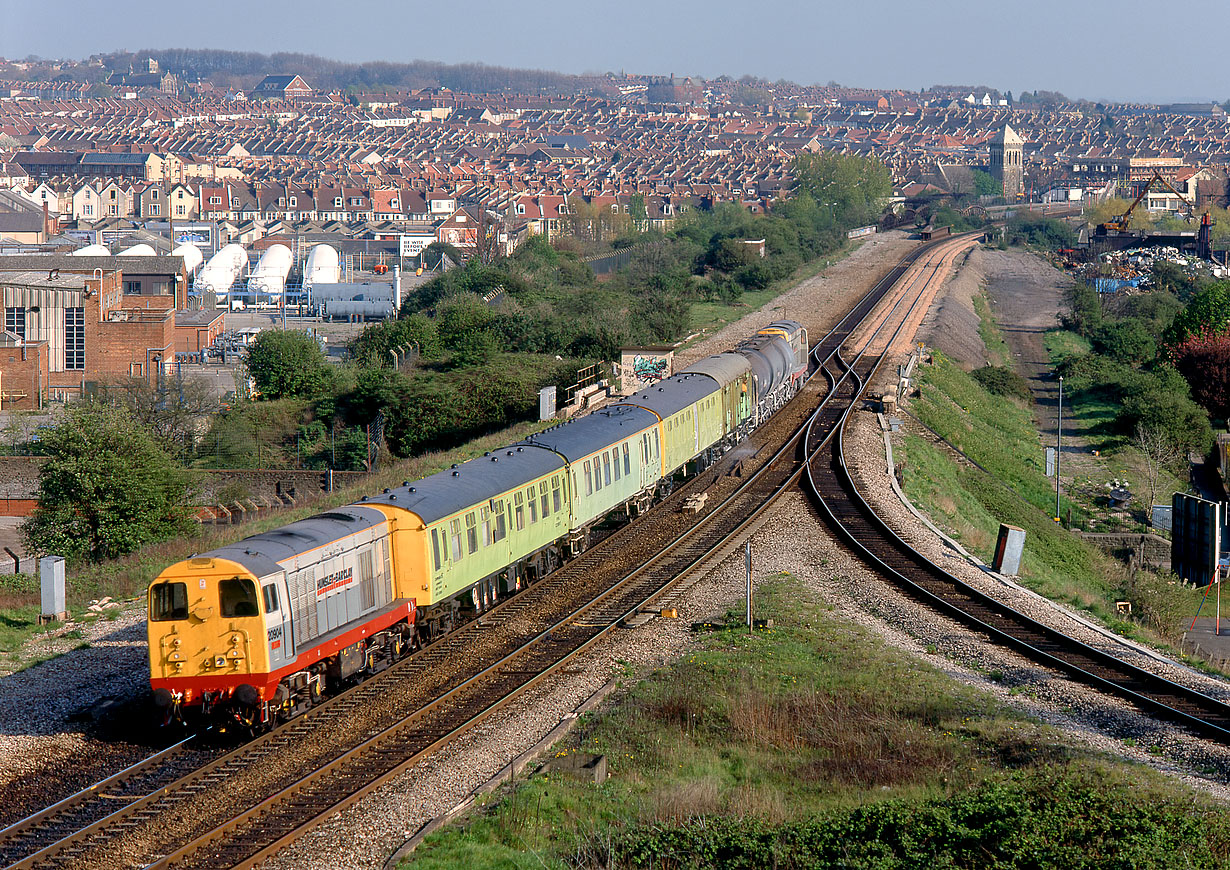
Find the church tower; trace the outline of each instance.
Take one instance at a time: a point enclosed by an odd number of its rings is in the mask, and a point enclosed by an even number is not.
[[[1006,123],[1003,129],[989,144],[990,152],[990,175],[1001,182],[1005,198],[1010,202],[1024,196],[1023,161],[1023,150],[1024,140]]]

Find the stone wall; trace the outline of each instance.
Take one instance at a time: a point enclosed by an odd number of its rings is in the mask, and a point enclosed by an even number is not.
[[[240,470],[209,470],[201,472],[200,489],[196,503],[202,506],[244,501],[267,507],[288,506],[328,491],[330,474],[326,471],[294,469],[284,470]],[[42,457],[0,457],[0,516],[28,516],[38,489],[39,469],[46,459]],[[365,472],[333,472],[333,488],[337,489],[353,484],[367,476]]]
[[[328,491],[329,471],[295,469],[283,470],[240,470],[211,470],[204,473],[197,503],[203,505],[225,504],[239,500],[252,501],[272,505],[296,503]],[[333,489],[339,489],[366,477],[366,472],[335,472],[333,474]]]
[[[1081,538],[1118,558],[1138,558],[1146,565],[1168,569],[1170,565],[1171,549],[1171,541],[1154,534],[1104,533],[1082,533]]]

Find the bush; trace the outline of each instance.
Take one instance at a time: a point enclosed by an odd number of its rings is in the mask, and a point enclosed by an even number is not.
[[[1014,370],[1008,367],[988,365],[975,370],[971,373],[973,377],[984,389],[993,394],[1018,398],[1029,401],[1031,397],[1028,381]]]
[[[332,372],[317,341],[305,333],[286,330],[267,330],[260,333],[248,348],[246,359],[247,370],[262,398],[269,399],[292,398],[318,398],[330,388]]]

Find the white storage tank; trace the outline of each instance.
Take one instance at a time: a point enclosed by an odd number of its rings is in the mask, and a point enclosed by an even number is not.
[[[247,288],[250,294],[267,296],[280,301],[285,289],[286,280],[293,262],[293,255],[287,246],[273,243],[263,254],[248,280]]]
[[[116,256],[156,256],[156,252],[153,247],[145,243],[139,243],[120,251]]]
[[[190,243],[184,243],[174,249],[171,253],[172,256],[180,256],[183,260],[186,273],[190,276],[200,267],[204,260],[203,252],[194,244]]]
[[[225,294],[240,275],[247,262],[247,253],[239,244],[228,244],[214,255],[196,277],[194,286],[198,293],[212,292],[216,294]]]
[[[72,252],[72,256],[111,256],[111,251],[107,246],[99,244],[91,244]]]
[[[338,251],[327,244],[318,244],[311,248],[307,260],[304,271],[303,287],[305,291],[310,290],[312,286],[318,283],[335,284],[340,281],[340,261]]]

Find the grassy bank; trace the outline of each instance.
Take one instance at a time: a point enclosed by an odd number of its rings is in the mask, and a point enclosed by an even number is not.
[[[701,868],[802,867],[1219,866],[1230,854],[1230,821],[1202,799],[1142,769],[1118,765],[1064,745],[1055,734],[1004,709],[984,694],[955,683],[933,667],[885,647],[879,639],[838,618],[796,579],[783,575],[764,584],[757,600],[775,628],[750,637],[739,627],[698,638],[688,656],[638,682],[605,712],[587,719],[555,753],[604,753],[611,777],[599,786],[551,772],[493,798],[466,823],[431,836],[407,864],[414,868]]]
[[[959,464],[927,438],[910,435],[895,447],[894,458],[903,468],[904,490],[911,501],[977,556],[990,563],[1000,523],[1016,524],[1027,532],[1020,574],[1021,583],[1050,598],[1090,612],[1117,630],[1134,636],[1143,628],[1157,641],[1173,642],[1197,608],[1199,593],[1144,571],[1132,575],[1125,566],[1054,522],[1055,498],[1054,481],[1045,476],[1043,449],[1029,409],[1023,403],[987,393],[974,379],[937,353],[934,364],[916,370],[921,395],[909,403],[909,411],[987,470]],[[1074,525],[1089,526],[1101,509],[1084,489],[1067,487],[1060,505],[1065,519],[1070,507]],[[1133,623],[1116,614],[1116,601],[1133,601]]]

